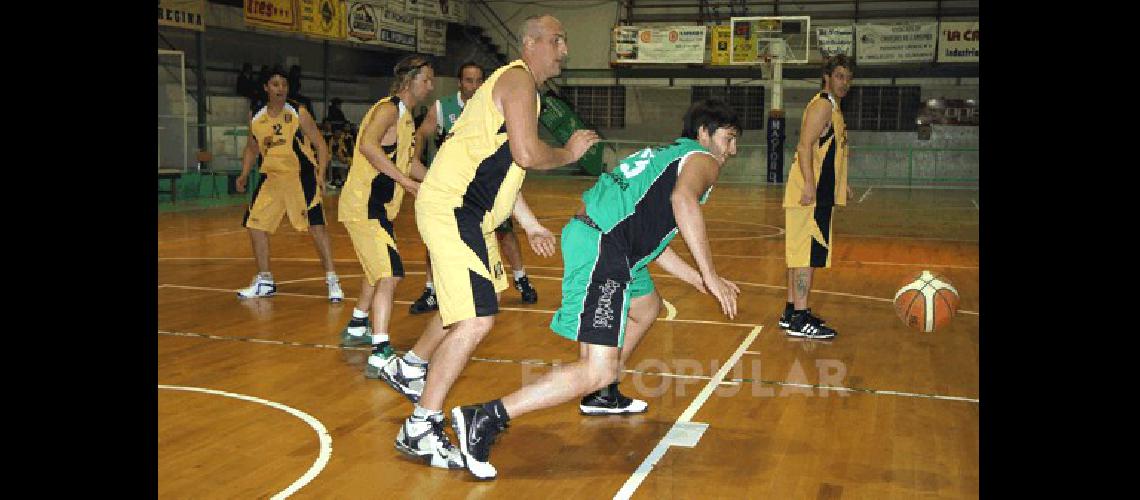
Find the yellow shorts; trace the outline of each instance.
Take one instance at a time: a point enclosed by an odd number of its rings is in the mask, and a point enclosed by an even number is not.
[[[447,326],[459,321],[484,316],[492,316],[498,312],[498,293],[508,288],[509,281],[504,271],[494,230],[484,233],[479,226],[484,214],[476,214],[466,208],[454,209],[440,207],[416,202],[416,222],[431,259],[433,279],[443,325]]]
[[[369,219],[362,221],[347,221],[343,222],[346,228],[359,261],[363,269],[368,283],[374,286],[381,278],[392,277],[403,277],[405,273],[392,231],[392,225],[386,220]]]
[[[832,216],[834,208],[830,206],[822,207],[805,207],[785,208],[786,222],[786,263],[788,268],[829,268],[831,263],[832,223]]]
[[[283,217],[287,215],[292,226],[298,231],[306,232],[310,224],[308,205],[299,175],[282,173],[263,175],[260,183],[254,191],[252,200],[243,220],[243,227],[265,231],[271,234],[275,233]]]

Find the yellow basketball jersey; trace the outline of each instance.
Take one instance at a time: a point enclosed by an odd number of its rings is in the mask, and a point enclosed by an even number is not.
[[[504,118],[493,103],[492,94],[497,79],[510,68],[523,68],[529,72],[527,65],[520,59],[501,67],[492,74],[465,105],[448,138],[439,148],[420,190],[417,202],[441,210],[452,210],[463,205],[484,214],[480,225],[485,233],[492,231],[509,217],[526,173],[513,160],[509,147]],[[541,111],[541,101],[536,90],[535,99],[536,114]]]
[[[389,221],[394,220],[398,213],[404,193],[404,188],[392,178],[379,172],[359,150],[364,137],[362,132],[357,139],[348,176],[340,194],[338,220],[342,222],[384,218]],[[415,138],[415,129],[413,116],[397,96],[390,96],[382,99],[372,106],[361,121],[360,131],[364,131],[376,112],[386,103],[398,106],[398,116],[396,124],[397,140],[393,146],[381,147],[385,154],[394,164],[397,170],[405,175],[409,175]]]
[[[270,116],[268,106],[263,107],[253,116],[250,126],[250,132],[256,140],[262,159],[260,171],[264,173],[295,173],[300,171],[300,155],[304,155],[312,164],[316,164],[312,147],[300,131],[300,115],[297,107],[287,102],[277,116]]]
[[[820,100],[827,99],[832,105],[830,130],[816,141],[812,156],[814,179],[817,188],[816,201],[806,206],[814,206],[821,198],[819,189],[830,187],[834,190],[832,199],[835,205],[844,206],[846,202],[848,150],[847,132],[844,119],[838,102],[826,92],[820,92],[809,102],[808,107]],[[783,201],[783,207],[801,207],[800,202],[804,184],[803,173],[799,166],[800,159],[797,151],[788,174]],[[820,178],[826,167],[834,173],[834,181]],[[825,194],[822,199],[829,199]],[[824,162],[831,162],[827,166]],[[807,111],[805,107],[805,120]]]

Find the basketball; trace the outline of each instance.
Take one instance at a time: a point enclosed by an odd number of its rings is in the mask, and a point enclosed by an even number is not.
[[[946,326],[954,315],[959,304],[959,296],[957,290],[949,281],[924,269],[899,289],[894,298],[895,309],[902,322],[912,328],[929,333]]]

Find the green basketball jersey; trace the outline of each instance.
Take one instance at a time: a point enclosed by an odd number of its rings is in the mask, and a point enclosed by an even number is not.
[[[442,142],[445,137],[449,133],[462,112],[465,103],[461,100],[460,93],[457,91],[455,95],[441,98],[436,103],[437,127],[437,144]]]
[[[605,234],[617,236],[628,250],[630,269],[637,269],[644,266],[661,254],[678,232],[670,198],[685,158],[691,154],[711,154],[695,140],[682,137],[667,146],[643,149],[625,158],[610,172],[601,174],[596,184],[582,195],[587,214]],[[700,197],[700,203],[705,204],[712,188]]]

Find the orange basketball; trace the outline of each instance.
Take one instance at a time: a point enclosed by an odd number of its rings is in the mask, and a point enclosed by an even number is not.
[[[959,296],[957,290],[945,278],[935,275],[929,271],[924,270],[899,289],[894,298],[896,312],[905,325],[926,332],[932,332],[947,325],[955,313],[959,304]]]

